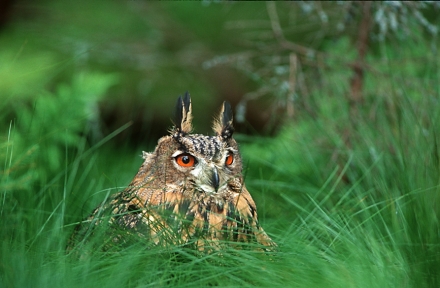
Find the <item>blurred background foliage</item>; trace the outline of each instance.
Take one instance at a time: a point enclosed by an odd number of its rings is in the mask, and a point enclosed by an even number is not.
[[[242,273],[220,280],[215,272],[225,268],[224,263],[200,276],[197,267],[183,274],[181,285],[190,279],[201,285],[224,283],[283,285],[295,283],[299,286],[370,287],[436,287],[440,284],[439,209],[439,75],[438,34],[440,5],[430,1],[407,2],[402,1],[270,2],[209,2],[102,1],[8,0],[0,2],[0,164],[0,205],[1,231],[0,285],[26,286],[33,280],[38,287],[50,284],[81,286],[94,277],[93,271],[101,271],[99,262],[76,267],[69,277],[55,255],[64,255],[65,241],[75,225],[109,194],[120,190],[131,181],[141,163],[141,150],[150,151],[169,128],[176,97],[188,90],[192,95],[197,133],[209,133],[212,117],[225,99],[231,103],[235,112],[236,133],[246,165],[246,182],[258,205],[261,222],[286,254],[276,263],[268,264],[266,273]],[[153,269],[161,269],[171,279],[160,284],[175,284],[176,267],[151,263]],[[112,282],[98,280],[111,286],[127,284],[124,274]],[[121,269],[116,262],[108,262],[108,276]],[[40,275],[33,267],[41,267],[43,262],[47,273]],[[134,269],[129,276],[136,277],[146,272]],[[155,278],[143,276],[145,281],[153,283]]]

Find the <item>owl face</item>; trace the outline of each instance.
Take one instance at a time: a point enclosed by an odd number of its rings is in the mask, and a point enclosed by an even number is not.
[[[235,141],[224,142],[221,137],[215,136],[207,136],[196,134],[190,134],[179,139],[179,145],[177,150],[171,156],[171,160],[175,168],[185,174],[188,179],[193,179],[194,188],[199,191],[211,195],[221,194],[229,188],[230,181],[235,179],[241,175],[241,161]]]
[[[170,170],[178,173],[171,173],[179,177],[173,177],[174,185],[182,187],[186,187],[190,186],[196,191],[209,196],[219,197],[231,192],[240,188],[242,167],[241,159],[236,141],[232,137],[233,130],[232,123],[232,112],[229,104],[224,103],[220,115],[214,122],[214,131],[216,135],[212,136],[208,136],[200,134],[190,134],[191,128],[191,104],[189,95],[186,95],[184,99],[179,98],[175,128],[171,131],[171,135],[164,137],[159,141],[156,153],[162,155],[167,155],[165,160]]]

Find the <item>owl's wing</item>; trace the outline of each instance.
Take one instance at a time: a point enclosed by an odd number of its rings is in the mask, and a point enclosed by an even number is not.
[[[274,241],[270,238],[259,224],[256,205],[245,185],[243,185],[241,193],[237,196],[237,200],[233,202],[235,202],[236,206],[236,211],[238,211],[241,219],[247,219],[248,222],[252,229],[250,230],[255,237],[258,243],[263,244],[261,245],[273,247],[277,246]]]
[[[130,195],[130,198],[122,197],[115,199],[113,213],[119,217],[115,222],[119,225],[132,229],[147,236],[156,244],[170,241],[175,244],[195,243],[200,248],[207,241],[213,241],[222,240],[238,242],[256,242],[265,246],[276,246],[275,244],[258,223],[258,217],[255,203],[244,185],[239,194],[226,201],[213,201],[211,197],[203,196],[197,193],[185,194],[176,187],[171,186],[166,189],[138,188],[135,198],[129,190],[119,196]]]
[[[272,250],[276,245],[259,224],[256,206],[248,190],[243,186],[239,194],[225,202],[215,202],[206,197],[198,197],[194,192],[192,197],[182,193],[175,186],[168,189],[155,189],[150,186],[148,188],[130,187],[116,195],[108,201],[97,207],[84,223],[78,226],[76,231],[69,240],[68,249],[73,247],[79,238],[85,244],[87,237],[95,233],[96,228],[102,227],[107,239],[104,249],[109,249],[112,245],[121,244],[132,235],[138,235],[157,245],[165,245],[169,244],[180,245],[192,243],[198,250],[204,250],[208,246],[219,246],[219,240],[235,242],[256,242]]]

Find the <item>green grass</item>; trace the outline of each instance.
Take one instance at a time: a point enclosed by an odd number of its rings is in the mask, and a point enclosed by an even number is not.
[[[47,1],[44,6],[22,4],[18,15],[0,35],[6,48],[0,51],[0,212],[0,287],[279,287],[440,287],[440,164],[439,133],[440,129],[438,36],[432,39],[408,17],[408,29],[397,29],[395,39],[377,42],[371,37],[362,89],[364,101],[354,116],[349,113],[350,82],[356,47],[351,32],[338,32],[338,36],[326,35],[325,30],[335,30],[298,9],[278,7],[286,38],[325,53],[323,59],[299,58],[298,82],[304,76],[305,92],[298,88],[293,97],[285,86],[291,75],[270,72],[290,73],[290,63],[284,62],[292,51],[279,48],[271,36],[265,3],[250,8],[243,3],[231,6],[188,4],[178,9],[175,3],[152,5],[87,4],[83,10],[76,10],[55,1]],[[142,138],[148,139],[150,122],[168,118],[172,111],[167,109],[181,90],[180,86],[194,94],[195,113],[207,120],[206,107],[214,107],[214,95],[229,95],[230,100],[259,87],[272,89],[264,100],[268,108],[261,115],[269,114],[271,105],[283,107],[288,99],[294,98],[295,119],[286,123],[274,138],[237,135],[245,165],[245,182],[257,204],[260,223],[279,246],[278,251],[270,254],[231,248],[205,254],[179,246],[153,247],[142,240],[117,252],[94,251],[80,259],[66,252],[66,244],[75,226],[110,194],[122,190],[132,179],[142,162],[141,150],[151,151],[157,139],[138,149],[120,145],[128,138],[116,139],[129,125],[125,121],[138,118]],[[256,54],[255,58],[230,64],[248,74],[254,83],[230,81],[238,75],[201,69],[202,62],[216,55],[231,62],[227,51]],[[99,127],[100,109],[110,109],[106,114],[118,129]],[[249,28],[229,29],[237,23],[249,18]],[[201,121],[195,124],[202,130],[209,125]],[[208,17],[214,25],[203,25]],[[306,106],[313,111],[300,111]],[[147,50],[138,48],[147,43]]]
[[[66,242],[75,225],[108,194],[120,190],[131,180],[141,162],[136,156],[141,152],[121,148],[117,154],[108,142],[110,137],[91,147],[80,141],[75,149],[65,149],[63,169],[42,185],[27,174],[43,169],[31,156],[39,151],[32,148],[16,151],[14,139],[15,128],[11,127],[2,144],[4,167],[0,184],[0,210],[2,222],[1,236],[0,286],[5,287],[164,287],[220,286],[225,287],[286,287],[434,287],[439,284],[440,260],[438,210],[439,196],[438,120],[437,107],[415,113],[414,107],[424,104],[406,102],[401,106],[399,123],[395,123],[379,117],[376,123],[360,119],[355,129],[350,130],[350,146],[343,141],[337,119],[305,119],[288,126],[274,139],[238,136],[246,163],[246,182],[257,203],[262,225],[279,245],[279,252],[268,255],[253,251],[230,249],[209,254],[202,254],[180,247],[148,247],[143,241],[115,253],[94,252],[80,260],[65,252]],[[420,114],[429,113],[429,119]],[[377,114],[389,113],[385,109]],[[39,149],[45,148],[42,141]]]

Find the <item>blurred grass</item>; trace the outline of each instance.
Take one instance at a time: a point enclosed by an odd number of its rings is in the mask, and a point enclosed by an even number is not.
[[[375,46],[375,52],[368,55],[368,65],[375,67],[365,74],[364,100],[355,119],[349,112],[350,103],[346,98],[351,72],[339,58],[327,57],[321,71],[319,85],[310,90],[309,100],[315,110],[313,114],[302,113],[282,126],[274,138],[236,134],[244,159],[246,185],[256,201],[261,224],[279,245],[279,252],[267,255],[255,251],[229,249],[205,255],[182,247],[148,247],[141,241],[121,251],[109,253],[94,251],[87,258],[79,260],[65,252],[66,243],[75,225],[109,194],[124,189],[141,165],[141,150],[151,151],[158,138],[148,136],[140,148],[115,138],[129,128],[137,114],[125,106],[120,108],[119,126],[107,132],[99,120],[108,102],[136,104],[148,98],[152,105],[142,118],[152,120],[151,110],[168,120],[173,108],[167,102],[183,91],[198,86],[195,95],[210,94],[192,101],[204,120],[215,111],[204,104],[214,102],[208,79],[194,80],[206,72],[181,71],[191,66],[170,63],[194,52],[208,58],[214,55],[213,47],[230,39],[221,27],[221,17],[238,20],[245,4],[217,6],[202,16],[215,19],[216,26],[209,32],[193,18],[171,34],[163,34],[155,24],[163,16],[174,24],[186,22],[196,4],[187,4],[179,12],[171,2],[155,7],[132,3],[135,8],[156,7],[145,12],[153,18],[149,20],[132,14],[130,8],[119,12],[121,6],[114,3],[104,7],[96,22],[91,20],[102,5],[88,4],[88,14],[68,13],[72,8],[49,1],[39,13],[68,16],[60,22],[67,26],[83,16],[91,21],[73,27],[73,33],[56,26],[36,37],[29,30],[42,30],[50,19],[31,25],[25,21],[0,36],[9,44],[0,53],[0,83],[0,132],[0,287],[150,287],[177,286],[268,287],[438,287],[440,283],[439,204],[440,153],[439,148],[439,61],[433,45],[422,33],[413,35],[404,46],[386,42]],[[151,55],[164,57],[137,76],[126,62],[150,63],[151,58],[129,58],[120,46],[105,47],[107,32],[96,38],[99,23],[108,25],[118,38],[128,41],[134,52],[139,35],[147,36]],[[349,62],[355,57],[349,37],[342,36],[337,39],[320,43],[324,51],[336,51]],[[64,33],[73,37],[64,44],[54,43],[62,52],[48,49],[45,38]],[[189,39],[197,42],[206,37],[208,44],[189,46],[181,51],[172,39]],[[263,15],[261,2],[242,18]],[[122,91],[140,93],[124,101]],[[123,20],[120,25],[107,15],[119,15]],[[227,44],[218,53],[236,49]],[[315,24],[299,29],[297,37]],[[111,58],[115,50],[122,53],[120,58]],[[67,51],[69,47],[76,51],[73,58]],[[178,57],[172,56],[175,51],[183,52]],[[162,95],[174,94],[165,101]],[[198,6],[200,11],[208,6]]]

